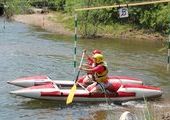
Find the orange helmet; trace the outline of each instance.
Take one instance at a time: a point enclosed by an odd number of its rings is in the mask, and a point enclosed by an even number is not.
[[[98,54],[102,54],[102,52],[101,51],[96,49],[96,51],[95,49],[92,53],[93,55]]]

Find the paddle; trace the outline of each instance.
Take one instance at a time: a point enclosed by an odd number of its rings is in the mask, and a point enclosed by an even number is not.
[[[80,69],[79,68],[78,73],[75,80],[73,87],[71,89],[69,94],[67,98],[66,104],[68,104],[72,103],[76,89],[77,89],[77,88],[76,84],[77,85],[76,83],[78,79],[80,73]],[[79,67],[80,66],[81,67],[83,61],[84,55],[85,53],[83,51],[82,57],[80,63]]]

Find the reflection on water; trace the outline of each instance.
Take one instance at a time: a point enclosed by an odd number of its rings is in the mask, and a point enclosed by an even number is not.
[[[74,41],[73,37],[69,37],[54,35],[36,28],[37,27],[30,27],[20,23],[14,22],[5,22],[5,28],[4,25],[4,19],[0,18],[0,64],[1,62],[0,73],[1,82],[0,91],[0,95],[1,99],[0,104],[0,115],[2,120],[12,119],[15,120],[26,120],[30,119],[43,120],[80,120],[104,120],[108,119],[109,120],[113,119],[117,120],[124,111],[129,111],[143,117],[143,109],[145,105],[143,101],[134,101],[125,103],[121,106],[113,104],[109,105],[105,103],[75,103],[69,106],[62,102],[38,100],[33,100],[21,97],[17,97],[9,94],[9,91],[19,89],[18,87],[12,86],[7,84],[6,81],[12,80],[22,76],[41,75],[47,75],[54,79],[64,79],[73,80],[75,76],[73,70]],[[142,80],[146,84],[161,87],[164,92],[163,96],[159,99],[149,101],[150,108],[156,108],[151,110],[156,114],[158,108],[162,112],[159,118],[170,111],[170,105],[169,101],[170,97],[169,93],[170,87],[170,74],[166,70],[166,59],[167,51],[158,51],[163,47],[161,42],[138,41],[130,40],[106,39],[79,39],[77,43],[77,61],[79,61],[83,49],[87,49],[87,53],[91,54],[91,51],[95,49],[101,49],[103,52],[109,68],[109,75],[120,75],[136,77]]]
[[[66,106],[65,102],[61,102],[57,101],[58,102],[54,101],[50,101],[50,102],[47,100],[28,100],[30,101],[26,101],[19,104],[21,105],[18,106],[20,106],[24,109],[47,109],[45,108],[53,109],[58,108],[55,110],[58,110],[66,108]]]

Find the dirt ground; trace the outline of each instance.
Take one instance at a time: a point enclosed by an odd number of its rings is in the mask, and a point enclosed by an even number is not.
[[[63,27],[62,23],[60,23],[54,22],[48,18],[53,17],[53,14],[27,14],[25,15],[17,15],[13,16],[12,20],[13,18],[16,21],[27,24],[35,26],[37,26],[41,27],[41,28],[53,33],[55,33],[69,36],[74,34],[73,32]]]

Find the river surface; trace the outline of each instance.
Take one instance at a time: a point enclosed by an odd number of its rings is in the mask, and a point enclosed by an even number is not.
[[[32,99],[20,97],[9,94],[10,91],[18,89],[20,88],[18,87],[7,84],[8,81],[24,76],[43,75],[47,75],[54,79],[58,79],[73,80],[75,77],[73,62],[74,48],[74,40],[72,36],[71,38],[54,35],[34,27],[29,26],[18,22],[8,22],[1,18],[0,19],[0,94],[0,119],[3,120],[117,120],[124,111],[129,111],[133,113],[142,120],[146,111],[146,103],[143,101],[138,101],[124,102],[121,106],[113,104],[109,105],[106,103],[98,103],[94,104],[90,103],[75,103],[68,106],[63,103],[59,103],[55,101],[34,100]],[[146,84],[160,87],[164,93],[162,97],[157,99],[147,101],[148,108],[155,117],[155,120],[160,120],[164,117],[169,117],[170,111],[170,72],[166,72],[167,50],[159,51],[164,46],[159,42],[151,42],[131,40],[104,39],[92,40],[79,39],[77,43],[77,60],[79,62],[82,50],[86,48],[88,53],[95,49],[101,49],[103,52],[107,61],[110,75],[122,75],[136,77],[142,80]]]

